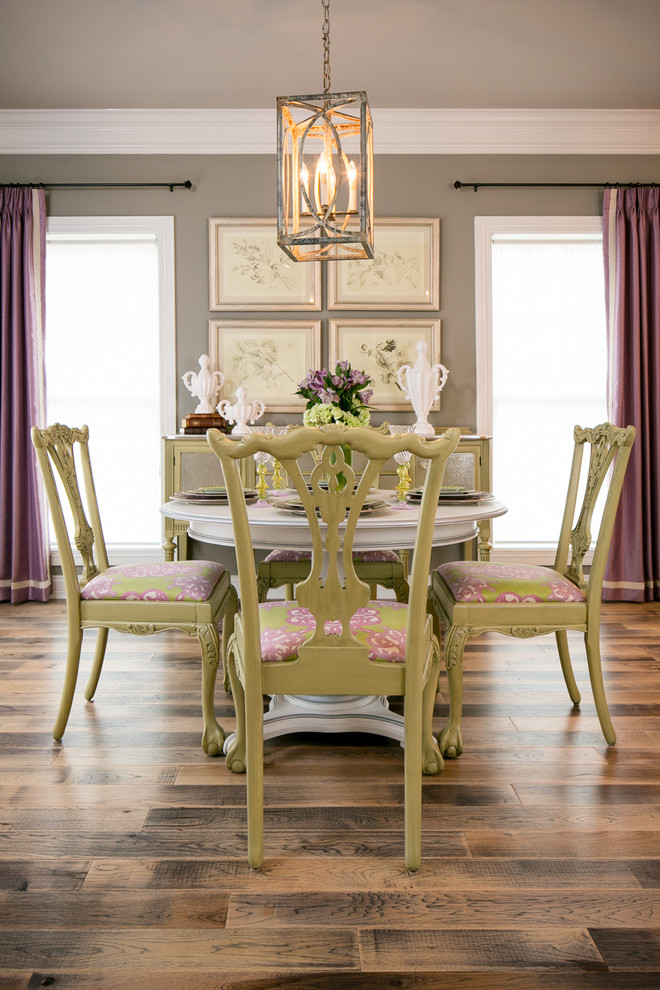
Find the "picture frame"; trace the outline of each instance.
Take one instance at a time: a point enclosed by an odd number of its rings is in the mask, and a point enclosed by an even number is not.
[[[362,319],[347,319],[330,321],[329,364],[333,368],[338,361],[348,360],[353,367],[365,372],[372,380],[373,395],[369,404],[374,411],[411,411],[411,405],[398,385],[396,374],[401,365],[414,365],[418,356],[416,346],[418,340],[424,340],[427,345],[426,355],[430,365],[440,364],[441,321],[418,319],[389,321]],[[430,408],[434,410],[440,409],[440,396]]]
[[[321,350],[321,321],[308,322],[289,320],[275,321],[221,320],[209,320],[209,354],[211,367],[221,371],[225,376],[222,391],[223,397],[233,400],[237,386],[247,387],[249,400],[261,399],[269,412],[291,412],[302,411],[307,403],[303,396],[295,396],[295,390],[310,370],[320,366]]]
[[[440,306],[439,285],[439,266],[440,224],[438,218],[385,218],[374,221],[374,258],[370,260],[328,262],[328,309],[414,311],[438,310]]]
[[[211,311],[296,311],[321,309],[321,278],[320,263],[295,264],[277,245],[275,220],[267,218],[209,218],[209,307]]]

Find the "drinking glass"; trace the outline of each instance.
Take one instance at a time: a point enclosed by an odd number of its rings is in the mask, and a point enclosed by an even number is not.
[[[266,496],[268,492],[268,486],[266,477],[269,463],[273,461],[272,455],[264,451],[259,451],[253,454],[256,466],[256,482],[255,486],[258,496],[258,500],[257,504],[266,504]],[[256,433],[268,436],[272,435],[271,430],[274,428],[267,425],[255,427],[247,427],[248,433]]]
[[[395,490],[397,495],[397,504],[393,507],[402,509],[407,508],[406,501],[407,495],[411,485],[410,475],[408,466],[411,458],[411,451],[403,451],[394,455],[394,459],[397,464],[398,483]],[[390,435],[399,436],[414,432],[414,426],[410,425],[390,425]]]

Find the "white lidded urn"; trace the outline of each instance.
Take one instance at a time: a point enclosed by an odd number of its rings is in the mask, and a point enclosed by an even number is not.
[[[443,364],[436,364],[431,367],[426,356],[427,344],[424,340],[419,340],[416,345],[418,355],[414,366],[402,365],[397,372],[397,382],[408,400],[412,405],[417,417],[413,432],[419,435],[426,436],[435,435],[434,427],[428,422],[428,415],[432,406],[445,384],[449,372]]]
[[[191,394],[200,400],[194,412],[207,414],[215,412],[215,405],[219,391],[224,381],[224,375],[218,371],[211,372],[209,368],[209,356],[203,353],[199,358],[200,371],[196,373],[192,371],[188,371],[182,376],[182,380]]]
[[[228,422],[236,424],[230,433],[238,436],[247,435],[249,431],[246,424],[253,423],[265,413],[265,405],[261,400],[247,401],[247,389],[243,386],[238,386],[235,393],[235,401],[232,405],[224,398],[217,406],[217,410]]]

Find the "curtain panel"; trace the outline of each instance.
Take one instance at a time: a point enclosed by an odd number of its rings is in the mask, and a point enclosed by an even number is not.
[[[21,187],[0,187],[0,600],[15,603],[31,600],[47,601],[51,590],[46,507],[30,436],[31,425],[45,426],[44,333],[45,303],[45,253],[46,211],[44,191]]]
[[[619,506],[603,588],[603,599],[607,601],[658,601],[660,597],[660,229],[659,207],[660,189],[633,187],[605,190],[603,224],[606,300],[608,327],[608,402],[610,419],[618,426],[634,425],[637,431]]]

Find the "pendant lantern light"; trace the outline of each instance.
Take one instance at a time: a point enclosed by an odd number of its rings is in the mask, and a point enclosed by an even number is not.
[[[277,239],[279,246],[295,261],[342,260],[373,258],[373,134],[371,114],[365,92],[330,93],[329,29],[329,0],[321,0],[323,11],[324,91],[321,95],[277,97],[277,165],[278,169],[277,210]]]

